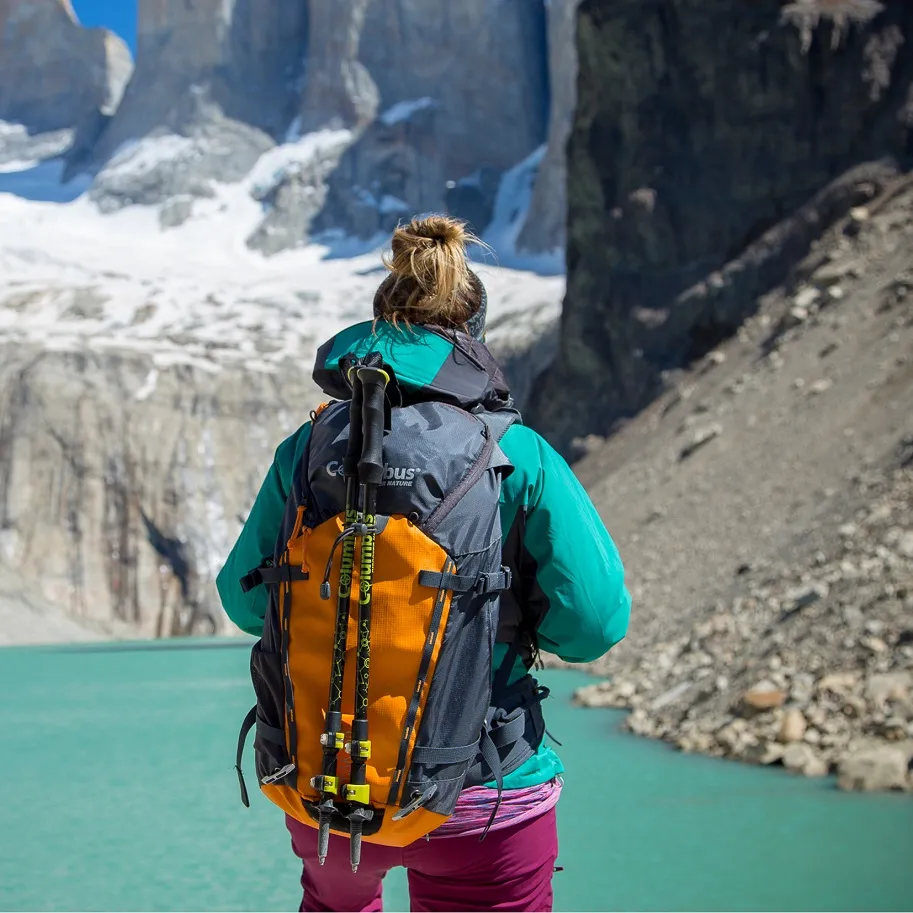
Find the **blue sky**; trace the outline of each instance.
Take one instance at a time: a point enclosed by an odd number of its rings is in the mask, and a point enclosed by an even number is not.
[[[137,0],[72,0],[72,4],[81,23],[86,26],[104,26],[120,35],[129,45],[135,56],[136,46],[137,16]]]

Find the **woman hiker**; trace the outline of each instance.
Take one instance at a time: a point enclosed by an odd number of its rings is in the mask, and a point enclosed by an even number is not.
[[[303,862],[301,910],[381,911],[382,878],[394,866],[407,868],[412,910],[495,910],[546,911],[552,908],[552,879],[558,852],[556,813],[564,768],[558,756],[540,735],[527,760],[504,777],[501,803],[494,782],[463,789],[453,815],[426,838],[399,849],[366,842],[357,875],[350,871],[346,836],[332,834],[326,865],[318,865],[315,830],[286,815],[293,851]],[[540,650],[575,664],[598,660],[626,635],[631,602],[619,553],[588,496],[564,460],[535,432],[519,423],[511,426],[498,443],[515,470],[503,480],[500,502],[504,563],[512,570],[512,585],[501,597],[500,621],[495,649],[493,704],[498,702],[498,679],[509,683],[528,675]],[[349,328],[321,348],[318,363],[332,350],[381,348],[399,383],[412,397],[441,396],[442,387],[461,388],[458,366],[466,360],[452,357],[445,372],[429,362],[429,342],[469,348],[498,371],[485,346],[486,292],[466,260],[466,244],[474,240],[457,220],[436,216],[414,221],[394,232],[387,276],[374,297],[374,320]],[[310,435],[310,421],[280,444],[245,525],[217,580],[225,612],[239,628],[259,638],[268,597],[264,586],[244,593],[237,582],[266,555],[272,554],[294,474]]]

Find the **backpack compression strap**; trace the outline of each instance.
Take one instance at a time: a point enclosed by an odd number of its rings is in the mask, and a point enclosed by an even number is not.
[[[296,566],[284,566],[276,567],[271,564],[266,564],[252,570],[240,580],[240,585],[243,592],[247,593],[261,585],[271,585],[298,581],[309,580],[309,573]]]
[[[479,595],[504,591],[510,589],[512,582],[512,573],[509,567],[503,565],[500,572],[482,574],[478,577],[462,576],[450,573],[425,570],[421,571],[418,579],[419,585],[436,589],[443,589],[458,593],[473,593]]]

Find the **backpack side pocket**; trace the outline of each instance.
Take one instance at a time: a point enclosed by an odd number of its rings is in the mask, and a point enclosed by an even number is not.
[[[289,751],[285,728],[285,687],[281,653],[262,650],[262,644],[258,642],[251,651],[250,670],[257,703],[254,744],[256,771],[259,782],[264,785],[288,782],[288,778],[295,770]]]

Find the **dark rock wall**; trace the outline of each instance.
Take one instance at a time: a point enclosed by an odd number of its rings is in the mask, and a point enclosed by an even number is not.
[[[797,23],[782,20],[779,0],[733,6],[713,0],[583,0],[578,16],[578,105],[568,147],[568,283],[558,360],[534,402],[534,420],[562,447],[575,435],[607,432],[614,420],[636,413],[656,395],[663,370],[683,364],[734,331],[765,287],[782,279],[827,219],[836,218],[859,198],[838,186],[820,201],[822,212],[797,234],[788,224],[793,213],[852,166],[873,160],[890,160],[880,171],[903,166],[913,151],[913,3],[886,3],[871,22],[850,22],[838,33],[826,17],[806,33],[807,48]],[[752,268],[719,274],[722,267],[741,258]],[[721,282],[725,291],[723,308],[717,287]]]

